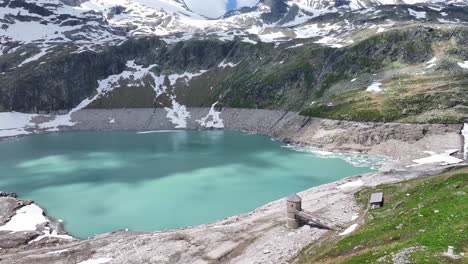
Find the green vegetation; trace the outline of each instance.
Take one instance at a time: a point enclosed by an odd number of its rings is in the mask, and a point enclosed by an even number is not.
[[[383,83],[384,91],[379,93],[366,92],[364,87],[357,87],[353,90],[337,93],[328,97],[324,97],[315,104],[303,110],[301,114],[312,116],[334,119],[361,121],[367,121],[423,123],[462,123],[467,116],[464,106],[468,105],[468,87],[467,76],[463,74],[453,75],[434,74],[432,75],[404,75],[392,78]]]
[[[320,244],[314,244],[304,250],[298,258],[297,264],[316,263],[393,263],[392,257],[403,250],[413,247],[419,247],[407,257],[415,263],[465,263],[467,256],[456,261],[440,255],[447,251],[447,246],[455,246],[455,254],[468,251],[468,167],[459,169],[453,170],[441,175],[409,181],[398,184],[382,185],[372,189],[364,189],[355,195],[358,202],[366,207],[370,193],[383,189],[385,196],[385,204],[383,208],[367,211],[364,216],[365,223],[349,236],[344,237],[328,236],[325,241]]]

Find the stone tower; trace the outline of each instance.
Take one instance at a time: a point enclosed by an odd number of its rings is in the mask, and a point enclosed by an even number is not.
[[[287,214],[286,224],[288,228],[295,229],[299,228],[300,226],[300,219],[295,215],[302,210],[301,206],[302,200],[297,194],[293,194],[289,196],[288,196],[286,200],[287,206],[286,214]]]

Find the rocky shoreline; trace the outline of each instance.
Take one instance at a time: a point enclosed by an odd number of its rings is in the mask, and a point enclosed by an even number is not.
[[[214,129],[237,130],[253,133],[268,135],[278,140],[293,144],[313,147],[326,150],[346,152],[360,152],[385,156],[406,163],[412,160],[428,156],[427,151],[438,153],[448,150],[457,150],[456,157],[463,158],[464,143],[462,134],[463,124],[420,124],[358,122],[323,119],[302,116],[295,112],[273,110],[226,108],[214,112],[218,115],[219,123],[213,124],[213,108],[187,108],[188,117],[184,120],[183,126],[179,127],[169,118],[166,110],[162,108],[135,108],[133,109],[82,109],[67,116],[60,116],[38,115],[33,117],[27,127],[19,127],[18,130],[25,130],[20,136],[55,132],[84,131],[152,131],[181,129],[186,130],[199,130]],[[64,123],[76,124],[63,126],[57,121],[55,126],[44,128],[43,123],[53,123],[61,117],[68,120]],[[0,140],[10,139],[15,137],[4,137],[0,136]]]
[[[327,231],[306,226],[298,230],[288,230],[284,224],[284,200],[278,200],[246,214],[227,218],[218,222],[183,229],[149,233],[145,232],[119,231],[101,235],[85,240],[80,240],[68,237],[60,222],[48,218],[37,230],[12,233],[0,230],[0,263],[79,263],[91,260],[101,263],[285,263],[296,256],[301,249],[319,239]],[[354,193],[364,187],[371,187],[385,183],[393,183],[439,173],[448,167],[432,164],[408,167],[414,159],[429,156],[424,151],[442,152],[451,149],[459,150],[458,156],[462,156],[463,142],[460,132],[463,125],[427,125],[380,123],[363,123],[328,120],[304,117],[292,112],[226,108],[219,113],[225,130],[239,130],[267,135],[286,142],[330,150],[362,152],[387,156],[397,161],[382,167],[379,172],[350,177],[336,182],[312,188],[301,193],[305,210],[312,212],[332,222],[345,227],[363,221],[358,217],[362,210],[354,200]],[[118,109],[108,110],[84,109],[72,114],[72,121],[78,123],[72,127],[61,127],[60,131],[109,131],[113,130],[134,131],[173,130],[175,125],[167,119],[165,109]],[[0,227],[9,221],[22,208],[33,205],[32,201],[20,201],[12,194],[0,194]],[[185,129],[211,129],[196,122],[210,113],[210,108],[191,108]],[[46,133],[49,131],[36,131],[33,133]]]
[[[367,123],[331,120],[302,116],[294,112],[270,110],[225,108],[220,111],[220,118],[223,123],[223,129],[230,130],[238,130],[267,135],[279,140],[294,144],[314,147],[327,150],[359,152],[386,156],[403,162],[427,156],[424,151],[442,152],[449,149],[459,149],[458,157],[462,157],[463,145],[463,138],[461,134],[463,124],[412,124],[390,123]],[[74,127],[62,127],[61,131],[138,131],[171,130],[176,129],[174,124],[168,119],[166,111],[160,108],[154,109],[144,109],[83,109],[72,114],[72,121],[77,123]],[[200,129],[212,129],[201,124],[197,121],[208,116],[211,108],[186,108],[190,114],[185,129],[189,130]]]

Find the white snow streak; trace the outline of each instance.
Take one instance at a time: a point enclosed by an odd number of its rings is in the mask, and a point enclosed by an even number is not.
[[[39,53],[25,60],[21,63],[18,66],[18,68],[23,66],[24,65],[34,61],[40,60],[39,59],[48,54],[49,48],[43,48]]]
[[[355,231],[354,230],[358,227],[358,224],[353,224],[341,233],[340,232],[339,236],[343,236],[351,233]]]
[[[81,262],[77,263],[80,264],[104,264],[109,262],[113,259],[111,258],[99,258],[97,259],[91,259]]]
[[[228,67],[233,68],[237,66],[240,62],[239,63],[235,63],[229,62],[226,63],[224,59],[218,66],[220,68],[224,68]]]
[[[467,160],[468,160],[468,123],[465,123],[462,132],[462,134],[464,138],[464,159]]]
[[[361,180],[356,180],[358,181],[353,181],[337,186],[336,189],[343,190],[350,189],[362,186],[364,185],[364,182]]]
[[[298,43],[300,44],[296,44],[288,47],[285,49],[291,49],[299,47],[304,46],[304,43]]]
[[[212,105],[210,110],[206,117],[200,119],[195,122],[199,123],[202,126],[208,128],[224,128],[223,120],[220,117],[221,112],[217,112],[215,109],[215,106],[219,103],[217,102]]]
[[[434,58],[427,62],[426,63],[426,67],[424,68],[429,69],[430,69],[436,66],[437,57],[434,57]]]

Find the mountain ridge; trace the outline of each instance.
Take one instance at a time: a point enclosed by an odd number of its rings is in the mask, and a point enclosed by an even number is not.
[[[115,108],[136,107],[178,109],[182,106],[193,107],[201,106],[208,107],[218,102],[217,106],[274,109],[300,112],[305,115],[339,119],[366,121],[433,122],[461,122],[467,118],[468,101],[465,82],[468,57],[467,44],[468,7],[461,2],[445,4],[438,1],[426,1],[416,4],[381,5],[374,1],[367,2],[373,6],[351,11],[348,1],[330,2],[334,7],[329,10],[310,9],[317,2],[297,1],[271,1],[266,4],[288,3],[288,7],[271,8],[262,2],[244,12],[236,11],[219,19],[208,19],[188,12],[181,1],[158,0],[150,3],[166,3],[167,9],[148,8],[144,0],[125,1],[95,0],[71,2],[72,6],[57,0],[10,0],[3,3],[2,12],[0,71],[0,111],[14,111],[30,113],[53,113],[85,107],[92,108]]]

